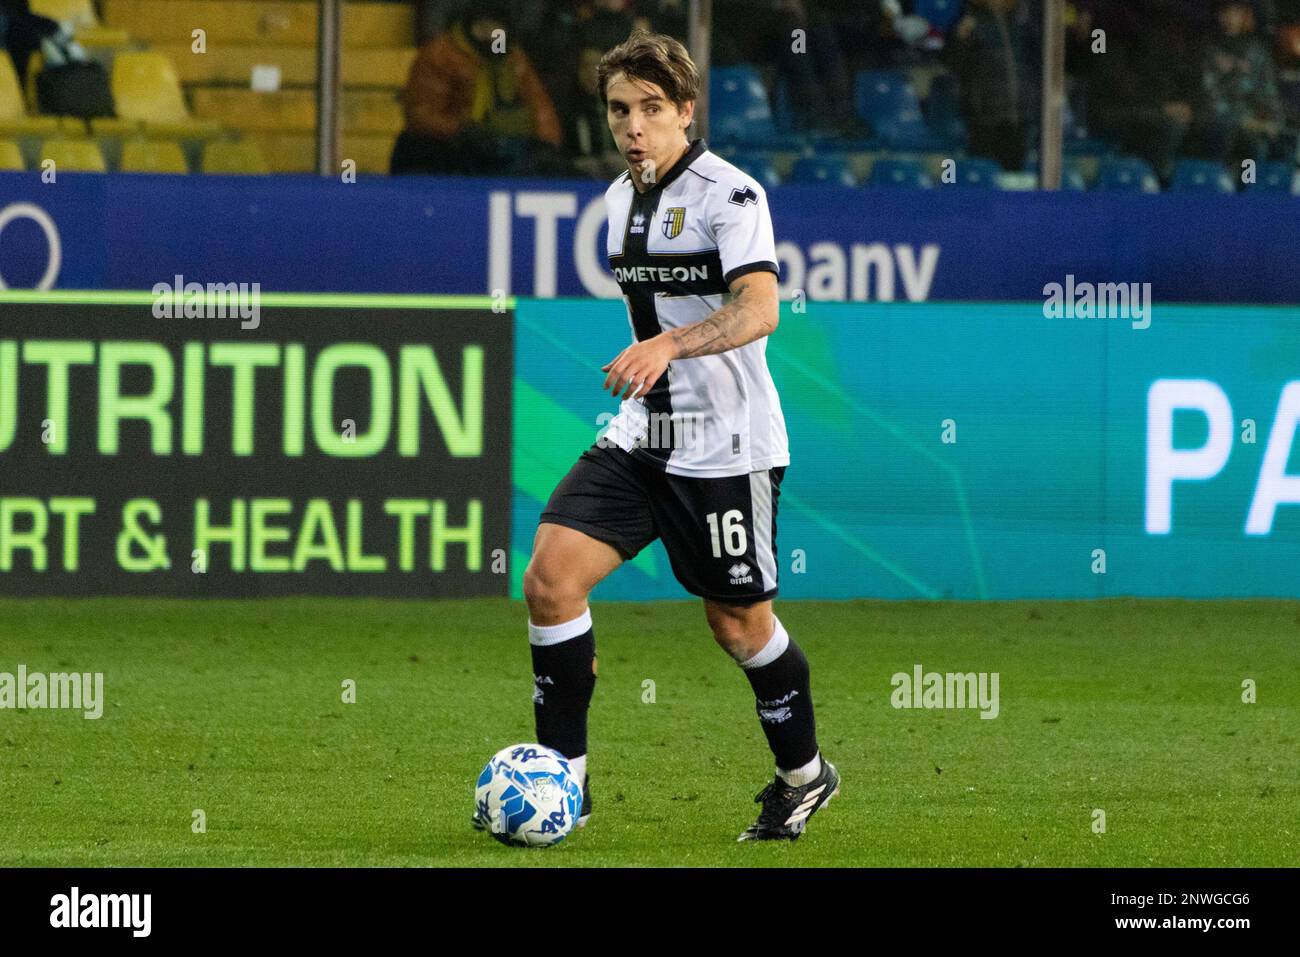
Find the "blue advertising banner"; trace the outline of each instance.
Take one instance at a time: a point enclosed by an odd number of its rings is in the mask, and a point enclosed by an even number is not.
[[[786,417],[792,460],[781,487],[775,549],[782,596],[800,598],[968,599],[1300,596],[1300,452],[1294,451],[1300,420],[1300,312],[1297,308],[1153,305],[1141,317],[1067,318],[1034,304],[812,304],[800,312],[786,306],[766,353]],[[516,596],[539,515],[552,489],[584,449],[596,441],[618,403],[603,391],[601,367],[626,346],[629,332],[621,303],[519,300],[516,316],[513,543]],[[657,541],[597,587],[596,597],[627,599],[687,598]]]
[[[349,184],[310,178],[59,174],[56,182],[44,183],[38,173],[0,173],[0,285],[11,288],[151,289],[160,283],[259,283],[263,291],[618,297],[604,257],[604,184],[594,182],[457,178],[365,179]],[[1156,302],[1300,303],[1300,272],[1293,265],[1300,242],[1300,202],[1291,197],[1018,193],[962,190],[850,190],[837,187],[783,186],[769,191],[786,300],[890,302],[1041,299],[1044,287],[1070,274],[1086,282],[1151,283]]]

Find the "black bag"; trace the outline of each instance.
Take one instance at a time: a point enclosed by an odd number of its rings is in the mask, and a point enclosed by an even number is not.
[[[36,78],[36,89],[39,108],[42,114],[78,116],[84,119],[115,116],[115,111],[107,73],[97,61],[83,61],[45,68]]]

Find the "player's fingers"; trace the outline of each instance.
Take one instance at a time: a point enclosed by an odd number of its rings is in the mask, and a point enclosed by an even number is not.
[[[611,383],[618,383],[623,373],[623,369],[620,356],[607,365],[608,373],[605,380],[603,388],[608,391],[611,387]],[[615,395],[617,392],[617,384],[614,388]]]

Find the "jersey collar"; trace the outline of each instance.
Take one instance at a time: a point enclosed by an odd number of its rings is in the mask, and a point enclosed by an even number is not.
[[[692,140],[688,148],[672,167],[647,190],[643,193],[637,193],[642,196],[649,196],[657,190],[665,188],[680,175],[701,155],[708,149],[707,145],[701,137]]]

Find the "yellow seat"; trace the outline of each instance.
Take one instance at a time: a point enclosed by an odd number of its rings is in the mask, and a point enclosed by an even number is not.
[[[202,157],[202,168],[204,173],[213,174],[264,175],[270,172],[265,156],[255,142],[214,141],[206,145]]]
[[[219,122],[201,119],[191,119],[181,122],[146,122],[144,126],[145,136],[156,139],[191,139],[209,141],[220,137],[223,131]]]
[[[0,134],[17,136],[30,135],[49,135],[57,132],[60,124],[56,117],[31,117],[27,113],[21,88],[10,55],[0,48]]]
[[[118,117],[148,122],[183,123],[190,119],[175,68],[169,59],[160,54],[152,52],[123,52],[114,59],[111,84]]]
[[[57,138],[45,141],[40,152],[40,161],[53,160],[55,164],[55,172],[94,172],[103,173],[107,171],[103,155],[97,143],[87,139],[75,139]]]
[[[142,124],[136,120],[126,120],[115,117],[100,117],[91,119],[90,124],[92,136],[106,136],[127,137],[139,133],[142,129]]]
[[[31,0],[30,5],[31,12],[70,26],[75,30],[84,27],[98,27],[98,20],[91,0]]]
[[[180,144],[174,141],[142,139],[128,140],[123,146],[119,168],[121,172],[142,173],[188,174],[188,165]]]
[[[0,171],[25,171],[25,165],[21,151],[15,142],[8,140],[0,140]]]

